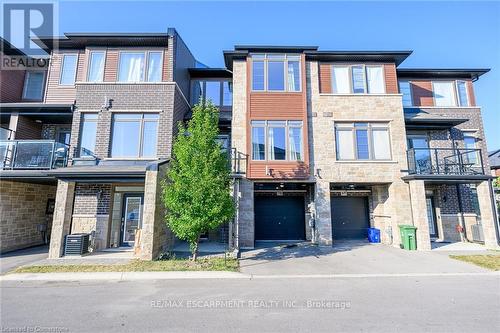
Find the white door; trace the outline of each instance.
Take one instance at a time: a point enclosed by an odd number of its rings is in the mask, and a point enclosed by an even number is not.
[[[123,228],[122,243],[125,245],[133,246],[135,241],[135,231],[141,227],[142,211],[142,196],[125,196],[125,204],[123,220]]]

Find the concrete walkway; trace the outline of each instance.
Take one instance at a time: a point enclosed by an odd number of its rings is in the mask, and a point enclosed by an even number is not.
[[[451,252],[437,251],[406,251],[390,246],[379,244],[372,244],[362,241],[346,241],[336,243],[335,247],[320,247],[307,243],[302,243],[295,246],[277,246],[273,244],[254,250],[243,252],[240,267],[242,273],[254,275],[327,275],[350,274],[431,274],[454,273],[471,273],[488,272],[488,270],[474,265],[449,258]],[[476,251],[474,254],[489,253],[485,251]],[[454,254],[459,253],[453,250]]]
[[[0,274],[3,274],[7,272],[15,269],[20,266],[29,265],[47,258],[48,254],[48,246],[42,245],[43,246],[38,246],[20,250],[10,252],[0,255]]]

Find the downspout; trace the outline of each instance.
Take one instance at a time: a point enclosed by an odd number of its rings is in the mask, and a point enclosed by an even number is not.
[[[459,183],[454,186],[456,187],[458,203],[460,216],[460,225],[462,229],[464,238],[466,242],[468,241],[467,238],[467,234],[465,226],[465,222],[463,212],[462,197],[461,192],[459,187]]]

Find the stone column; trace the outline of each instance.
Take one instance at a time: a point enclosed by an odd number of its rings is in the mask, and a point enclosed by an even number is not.
[[[494,217],[493,210],[491,194],[490,189],[490,185],[488,181],[484,181],[477,185],[477,194],[481,216],[481,221],[484,235],[484,239],[486,247],[490,248],[499,249],[498,243]]]
[[[409,183],[410,190],[411,204],[413,219],[413,225],[418,228],[416,232],[417,244],[417,250],[431,250],[429,227],[429,223],[427,214],[427,210],[425,188],[425,184],[423,180],[410,180]]]
[[[57,188],[52,227],[49,254],[49,259],[56,259],[64,255],[64,239],[66,235],[70,233],[70,228],[73,210],[73,206],[75,187],[75,182],[68,182],[59,180]]]
[[[253,182],[244,178],[240,180],[239,195],[239,208],[237,212],[238,216],[238,225],[239,247],[242,248],[254,248],[255,236],[254,206],[254,195]]]
[[[332,246],[332,235],[330,195],[330,183],[325,181],[317,181],[315,188],[315,194],[314,198],[316,213],[315,227],[316,233],[316,239],[319,245],[326,246]]]
[[[145,260],[154,260],[161,250],[162,242],[164,238],[160,229],[161,225],[156,216],[157,204],[157,200],[161,200],[160,195],[158,195],[158,171],[146,171],[144,190],[144,198],[141,233],[140,240],[140,249],[139,258]]]

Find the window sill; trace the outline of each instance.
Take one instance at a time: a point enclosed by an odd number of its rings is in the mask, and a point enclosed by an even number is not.
[[[339,96],[343,97],[357,96],[369,96],[373,97],[390,96],[394,97],[395,96],[402,96],[402,94],[397,93],[399,94],[380,93],[376,93],[372,94],[366,93],[350,93],[346,94],[332,93],[321,93],[318,95],[323,96]]]
[[[359,163],[364,164],[397,164],[400,162],[393,160],[335,160],[335,163],[348,164],[355,164]]]
[[[477,106],[403,106],[404,109],[478,109],[481,107]]]

